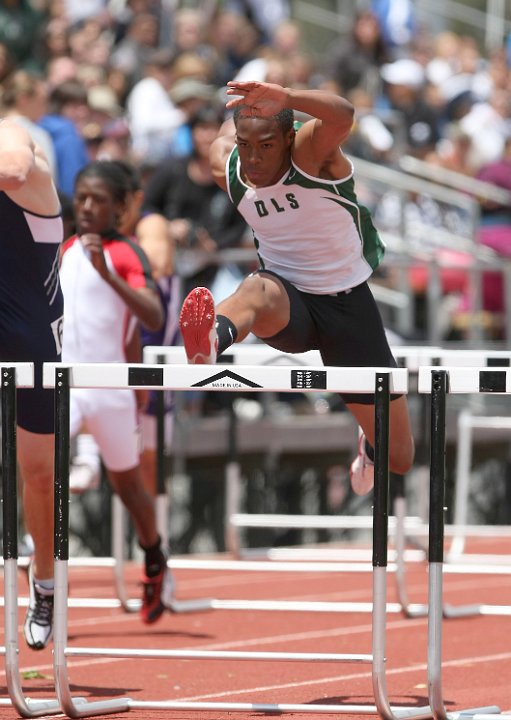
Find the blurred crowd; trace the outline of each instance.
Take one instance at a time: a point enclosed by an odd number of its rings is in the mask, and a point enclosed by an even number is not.
[[[17,117],[34,135],[47,153],[72,232],[72,199],[76,174],[90,161],[105,159],[128,161],[139,170],[145,190],[145,211],[160,212],[172,223],[171,231],[176,248],[200,248],[209,252],[250,242],[245,227],[218,191],[208,170],[207,147],[224,118],[224,85],[233,78],[258,79],[290,86],[328,88],[351,99],[356,109],[356,123],[345,149],[356,156],[391,166],[404,154],[468,176],[481,177],[511,191],[511,51],[509,42],[487,54],[472,37],[446,31],[434,34],[416,19],[412,0],[365,0],[349,25],[319,57],[306,50],[302,27],[293,17],[290,0],[61,0],[3,0],[0,4],[0,113]],[[485,224],[508,227],[499,237],[498,251],[511,256],[511,206],[484,206]],[[213,284],[216,272],[208,266],[186,263],[179,269],[189,284]],[[388,223],[393,211],[391,202],[381,204],[381,221]]]

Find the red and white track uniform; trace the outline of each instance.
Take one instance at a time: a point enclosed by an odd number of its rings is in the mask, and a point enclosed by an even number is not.
[[[126,362],[125,347],[136,321],[122,299],[101,277],[92,264],[78,236],[73,236],[64,243],[60,273],[60,277],[64,298],[64,316],[62,362]],[[106,468],[116,471],[128,470],[139,463],[139,434],[135,392],[129,389],[73,389],[71,393],[70,430],[73,437],[85,428],[96,438]],[[147,258],[141,249],[125,237],[117,235],[103,240],[105,260],[111,272],[117,274],[133,288],[154,287]]]

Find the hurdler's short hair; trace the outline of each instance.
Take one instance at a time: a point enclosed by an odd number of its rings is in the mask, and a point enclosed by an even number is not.
[[[294,125],[294,111],[291,109],[285,108],[278,113],[265,119],[272,119],[278,124],[284,134],[293,129]],[[257,118],[263,118],[262,115],[253,114],[251,108],[246,105],[237,105],[233,112],[233,118],[235,125],[237,125],[238,119],[243,116],[246,115]]]

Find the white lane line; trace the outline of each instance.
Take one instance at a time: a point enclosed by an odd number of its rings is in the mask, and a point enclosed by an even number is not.
[[[196,696],[174,699],[181,702],[190,702],[215,699],[217,698],[237,696],[253,693],[285,689],[296,688],[318,685],[329,683],[338,683],[356,679],[371,678],[371,671],[353,673],[348,675],[336,676],[311,680],[273,685],[254,687],[246,689]],[[492,662],[500,662],[504,660],[511,660],[511,652],[477,657],[472,656],[443,662],[442,667],[454,667],[458,668],[462,665],[471,665]],[[386,670],[386,675],[396,675],[420,671],[427,672],[427,663],[390,669]]]

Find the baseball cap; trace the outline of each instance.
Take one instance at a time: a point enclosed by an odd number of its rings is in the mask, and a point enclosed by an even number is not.
[[[414,60],[406,58],[402,58],[390,63],[383,64],[380,70],[381,76],[385,82],[394,85],[403,85],[414,88],[419,88],[424,84],[425,78],[425,71],[422,65],[418,62]]]
[[[207,84],[195,78],[184,78],[177,81],[170,90],[169,93],[171,100],[177,105],[192,99],[198,99],[207,101],[211,101],[215,95],[215,87]]]

